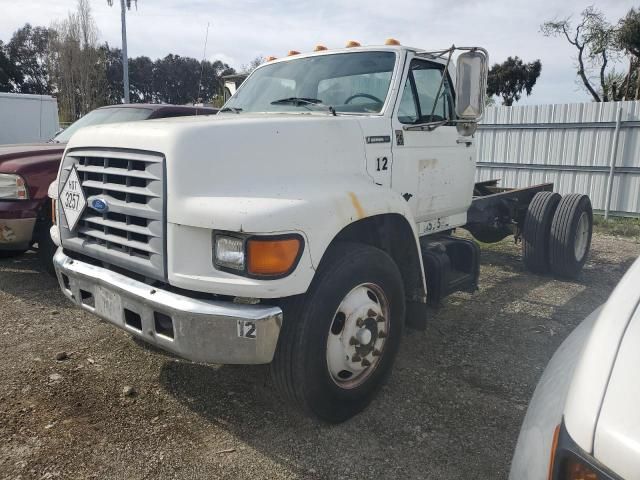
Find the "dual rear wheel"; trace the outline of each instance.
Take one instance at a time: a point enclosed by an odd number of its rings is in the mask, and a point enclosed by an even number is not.
[[[523,243],[523,260],[527,268],[532,272],[542,274],[550,272],[560,277],[569,278],[576,278],[581,271],[587,258],[590,248],[593,224],[593,216],[591,203],[588,196],[580,194],[570,194],[563,197],[553,192],[539,192],[534,197],[528,208],[522,233]]]

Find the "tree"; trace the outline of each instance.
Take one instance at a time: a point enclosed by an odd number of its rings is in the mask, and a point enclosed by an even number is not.
[[[121,50],[117,48],[112,48],[106,43],[99,47],[100,53],[104,66],[106,84],[105,93],[105,99],[107,104],[120,104],[123,100],[123,83],[122,60]]]
[[[155,101],[156,97],[154,89],[154,63],[149,57],[141,56],[129,60],[129,66],[131,86],[132,100],[135,103],[151,103]]]
[[[10,61],[21,74],[14,89],[20,93],[41,94],[52,94],[52,86],[50,80],[49,46],[50,30],[44,27],[33,27],[28,23],[15,32],[6,47],[6,53]]]
[[[606,73],[605,80],[605,91],[608,92],[608,97],[609,101],[620,101],[625,99],[625,93],[627,77],[624,72],[620,72],[614,69]],[[635,75],[632,75],[630,84],[635,86]],[[603,91],[600,88],[598,91],[599,95],[603,95]]]
[[[547,21],[540,27],[544,36],[563,37],[577,50],[577,73],[586,89],[596,102],[609,101],[606,80],[607,68],[611,60],[617,56],[618,50],[616,43],[616,29],[607,21],[602,13],[594,7],[590,6],[582,12],[580,21],[574,28],[569,19]],[[590,72],[594,68],[597,72],[596,77],[600,84],[601,96],[597,91],[597,87],[592,84],[593,76]]]
[[[638,80],[640,73],[640,10],[636,11],[633,7],[624,18],[619,21],[615,40],[618,47],[629,54],[629,69],[627,74],[624,79],[624,99],[630,98],[630,93],[633,81],[635,76],[635,99],[640,99],[640,83]]]
[[[154,64],[154,68],[153,87],[159,99],[168,103],[177,104],[183,104],[196,102],[199,96],[198,91],[201,63],[193,58],[170,54],[162,59],[158,59]]]
[[[0,43],[0,92],[11,92],[16,91],[18,85],[20,85],[23,81],[23,76],[19,67],[12,62],[7,53],[6,47],[1,40]]]
[[[541,72],[541,64],[540,60],[525,64],[518,56],[509,58],[501,64],[494,64],[488,73],[487,90],[487,95],[492,96],[497,95],[502,97],[504,106],[510,106],[521,98],[522,92],[526,92],[527,96],[531,94],[532,89],[536,82]]]
[[[69,12],[67,19],[55,25],[52,34],[51,53],[55,67],[54,74],[59,106],[62,118],[67,121],[71,121],[106,103],[105,93],[106,89],[105,66],[105,61],[103,53],[97,46],[97,28],[91,14],[89,0],[78,0],[78,6],[76,12]]]
[[[261,55],[259,55],[249,62],[249,64],[242,65],[241,70],[242,74],[248,75],[249,74],[256,68],[261,65],[265,62],[265,58]]]
[[[128,68],[127,40],[126,31],[126,11],[131,9],[132,0],[120,0],[121,8],[121,20],[122,42],[122,51],[123,80],[124,98],[124,103],[129,103],[130,101],[129,79]],[[113,0],[107,0],[108,6],[113,6]],[[137,9],[137,0],[133,0],[133,1]]]

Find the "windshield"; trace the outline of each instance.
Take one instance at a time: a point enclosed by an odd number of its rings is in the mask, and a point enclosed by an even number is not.
[[[67,128],[52,139],[53,142],[64,143],[68,142],[71,136],[80,128],[95,125],[142,120],[146,119],[152,114],[153,110],[145,108],[107,108],[97,109],[92,111],[72,124]]]
[[[396,53],[380,51],[378,52],[360,52],[315,56],[266,65],[256,70],[225,105],[224,112],[237,113],[256,112],[329,111],[331,106],[336,112],[349,113],[379,113],[382,109],[389,87],[395,63]]]

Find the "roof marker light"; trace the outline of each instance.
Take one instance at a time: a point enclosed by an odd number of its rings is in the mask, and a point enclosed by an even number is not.
[[[346,48],[360,47],[362,45],[358,42],[353,40],[349,40],[346,44]]]
[[[277,57],[273,56],[268,56],[267,58],[266,56],[265,62],[270,62],[277,59]]]
[[[292,56],[300,54],[300,52],[295,50],[291,50],[288,52],[288,56]]]
[[[328,49],[326,46],[322,45],[319,44],[314,47],[314,52],[329,50]]]
[[[393,46],[397,46],[401,45],[400,43],[397,39],[393,38],[387,38],[385,41],[385,45]]]

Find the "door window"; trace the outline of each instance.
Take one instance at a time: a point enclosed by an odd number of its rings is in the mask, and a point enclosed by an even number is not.
[[[400,123],[413,124],[442,121],[452,119],[452,97],[448,74],[442,84],[443,66],[435,63],[414,59],[412,61],[399,106],[398,116]]]

